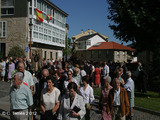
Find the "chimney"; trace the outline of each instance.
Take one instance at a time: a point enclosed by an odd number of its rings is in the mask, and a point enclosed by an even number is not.
[[[83,33],[83,29],[81,29],[81,33]]]

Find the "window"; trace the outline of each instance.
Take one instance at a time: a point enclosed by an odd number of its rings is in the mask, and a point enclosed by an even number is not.
[[[58,52],[56,52],[56,61],[58,58]]]
[[[48,36],[48,39],[46,40],[51,41],[51,36]]]
[[[32,15],[32,8],[29,8],[29,14]]]
[[[33,27],[35,31],[38,31],[38,26],[37,25],[33,25],[35,26]]]
[[[91,51],[91,57],[92,59],[94,55],[94,51]]]
[[[52,59],[52,52],[50,52],[50,59]]]
[[[117,51],[117,59],[121,58],[120,57],[120,53],[121,52]]]
[[[43,10],[46,14],[46,5],[47,4],[43,3]]]
[[[39,39],[43,40],[43,34],[40,34],[39,32]]]
[[[99,49],[98,54],[98,58],[101,58],[101,51]]]
[[[37,9],[41,11],[42,10],[41,7],[41,0],[37,0]]]
[[[14,13],[14,0],[2,0],[1,3],[1,12],[2,16],[5,15],[13,15]]]
[[[38,38],[38,33],[37,32],[33,32],[33,36],[34,38]]]
[[[43,27],[39,27],[39,32],[43,33]]]
[[[51,9],[48,5],[47,8],[47,14],[51,15]]]
[[[91,45],[91,41],[89,39],[87,42],[87,45]]]
[[[47,40],[47,35],[44,35],[44,40]]]
[[[31,8],[32,4],[32,1],[33,0],[29,1],[29,5]]]
[[[44,57],[46,60],[47,52],[47,51],[44,51]]]
[[[38,0],[34,0],[34,5],[35,9],[37,6],[37,3],[36,5],[37,1]]]
[[[53,23],[63,28],[65,28],[65,16],[60,13],[56,10],[54,10],[54,12],[53,17],[54,15]]]
[[[6,37],[6,23],[7,22],[4,21],[0,22],[0,37]]]
[[[56,38],[54,36],[52,39],[52,42],[56,42]]]
[[[110,57],[109,56],[109,51],[107,49],[106,54],[106,58]]]
[[[125,52],[123,52],[123,59],[125,62]]]

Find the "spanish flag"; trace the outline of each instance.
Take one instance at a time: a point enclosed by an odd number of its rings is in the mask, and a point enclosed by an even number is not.
[[[52,17],[51,16],[47,14],[47,16],[48,20],[52,20]]]
[[[36,8],[37,15],[37,19],[41,21],[42,23],[43,21],[43,16],[42,11],[41,11]]]

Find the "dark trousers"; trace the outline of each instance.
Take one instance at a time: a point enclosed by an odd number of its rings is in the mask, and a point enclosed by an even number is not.
[[[52,110],[47,110],[44,115],[41,115],[41,120],[57,120],[57,117],[55,113],[53,116]]]
[[[131,114],[131,106],[129,109],[129,114],[130,115],[126,116],[126,120],[131,120],[132,119]],[[131,93],[132,92],[127,91],[127,92],[129,103],[130,105]]]

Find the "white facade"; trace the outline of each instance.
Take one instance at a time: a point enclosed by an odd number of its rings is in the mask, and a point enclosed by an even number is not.
[[[107,42],[105,40],[98,35],[96,35],[87,40],[83,40],[79,41],[77,39],[77,41],[79,45],[78,46],[78,50],[85,50],[89,48],[99,42]]]
[[[30,1],[29,3],[29,7],[28,11],[29,15],[28,23],[30,23],[31,20],[33,24],[32,37],[32,42],[40,43],[44,44],[57,46],[60,47],[65,47],[65,36],[66,32],[65,30],[66,18],[63,14],[58,11],[54,9],[48,4],[47,4],[42,0],[32,0],[32,4]],[[36,8],[41,11],[42,11],[43,15],[43,22],[38,21],[37,18],[36,12]],[[53,19],[48,21],[46,18],[46,15],[50,15],[52,18]],[[28,41],[30,41],[30,31],[28,27]]]

